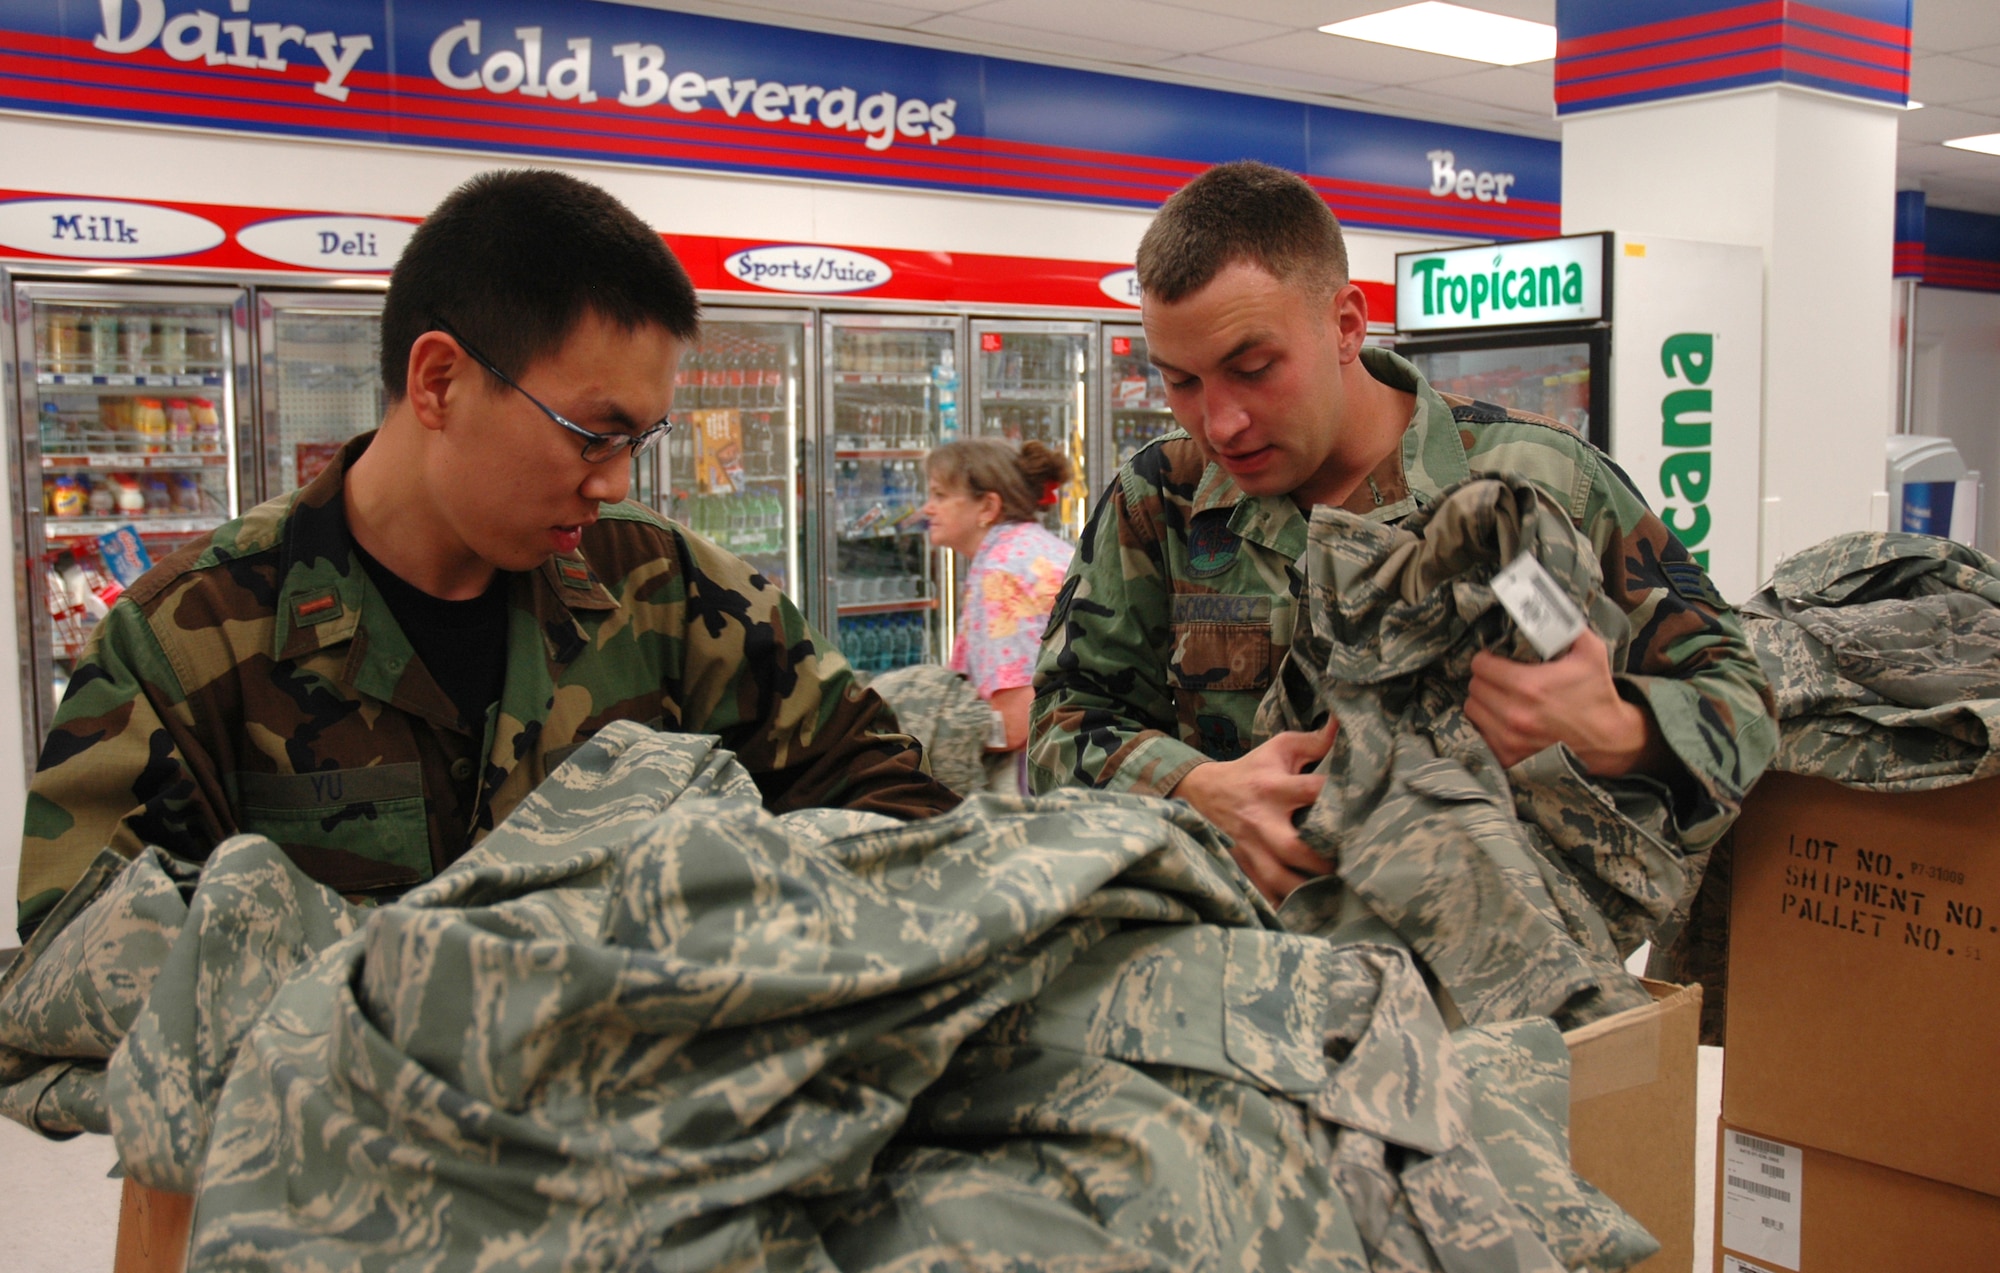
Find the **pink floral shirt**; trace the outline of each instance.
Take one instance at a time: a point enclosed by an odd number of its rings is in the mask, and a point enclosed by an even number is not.
[[[950,667],[966,675],[982,698],[990,700],[1000,690],[1030,686],[1042,636],[1074,551],[1070,545],[1035,522],[1010,522],[993,527],[982,542],[962,585],[960,627]]]

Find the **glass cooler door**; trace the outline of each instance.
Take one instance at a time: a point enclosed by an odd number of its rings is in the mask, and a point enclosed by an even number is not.
[[[1570,330],[1543,330],[1493,335],[1403,339],[1394,347],[1438,390],[1554,419],[1603,448],[1608,442],[1608,328],[1583,327]]]
[[[666,515],[743,558],[805,609],[802,568],[803,515],[802,444],[806,435],[810,316],[801,312],[716,309],[704,311],[701,345],[686,352],[677,373],[673,417],[677,427],[639,463],[633,497],[653,504]]]
[[[378,358],[383,297],[379,294],[260,292],[257,298],[261,355],[262,497],[267,498],[297,490],[317,476],[347,440],[380,424],[384,408]]]
[[[33,683],[25,694],[38,739],[45,734],[76,658],[111,602],[152,563],[240,512],[239,430],[249,377],[247,350],[248,297],[241,289],[21,283],[15,291],[22,429],[21,445]]]
[[[1028,322],[975,320],[971,326],[974,346],[971,432],[976,436],[1001,438],[1016,444],[1033,439],[1068,457],[1073,479],[1059,491],[1056,505],[1043,513],[1044,526],[1075,544],[1086,521],[1089,490],[1096,481],[1087,457],[1089,377],[1093,325],[1085,322]]]
[[[931,550],[920,510],[928,498],[923,459],[930,446],[958,435],[961,320],[953,317],[908,315],[829,315],[824,322],[825,431],[831,442],[828,578],[833,625],[828,628],[856,668],[869,673],[946,658],[951,647],[952,564],[948,550]]]
[[[1165,385],[1160,373],[1147,359],[1146,337],[1141,326],[1106,324],[1103,330],[1105,372],[1103,382],[1105,405],[1102,417],[1111,423],[1104,439],[1106,479],[1145,446],[1177,426],[1167,404]]]

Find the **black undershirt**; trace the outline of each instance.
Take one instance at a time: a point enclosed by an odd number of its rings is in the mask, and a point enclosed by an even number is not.
[[[488,708],[499,699],[505,679],[509,575],[501,571],[481,596],[467,600],[443,600],[410,585],[356,544],[354,548],[375,587],[382,595],[393,618],[411,644],[419,660],[458,710],[462,722],[476,732],[481,730]]]

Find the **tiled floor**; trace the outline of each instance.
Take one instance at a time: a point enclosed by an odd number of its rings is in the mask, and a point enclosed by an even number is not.
[[[84,1273],[111,1268],[121,1183],[106,1176],[116,1158],[109,1137],[88,1136],[61,1143],[43,1141],[10,1121],[0,1120],[0,1267],[11,1273]],[[1701,1048],[1697,1121],[1696,1257],[1691,1273],[1710,1273],[1709,1242],[1713,1189],[1715,1120],[1719,1112],[1722,1049]]]

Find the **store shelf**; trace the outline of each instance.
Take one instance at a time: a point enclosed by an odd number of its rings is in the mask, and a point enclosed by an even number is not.
[[[1171,408],[1166,406],[1155,406],[1143,404],[1123,404],[1113,403],[1110,409],[1115,414],[1138,414],[1167,415],[1171,414]]]
[[[82,453],[44,454],[40,463],[44,469],[65,470],[107,469],[120,471],[153,470],[186,470],[208,468],[228,468],[230,457],[223,453],[165,454],[137,454],[89,452]]]
[[[904,599],[838,604],[836,608],[840,616],[864,616],[876,614],[938,609],[938,598],[926,598]]]
[[[848,449],[836,448],[834,455],[836,459],[881,460],[923,459],[929,454],[927,448],[862,449]]]
[[[897,372],[833,371],[830,377],[833,384],[844,385],[929,386],[932,382],[932,374],[927,371]]]
[[[121,391],[136,388],[221,388],[226,382],[221,372],[181,373],[103,374],[37,372],[36,383],[41,386],[77,390],[108,389]]]
[[[93,538],[130,525],[142,535],[189,535],[205,533],[220,526],[229,519],[220,516],[182,517],[141,515],[118,517],[47,517],[44,524],[46,537],[50,539]]]
[[[1068,404],[1075,399],[1076,386],[1057,384],[1043,389],[1031,389],[1021,388],[1011,389],[995,387],[983,390],[979,399],[990,402],[1029,403],[1056,405]]]

